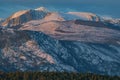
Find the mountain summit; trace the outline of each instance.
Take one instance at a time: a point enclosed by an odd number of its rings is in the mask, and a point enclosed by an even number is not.
[[[32,10],[25,10],[19,11],[15,13],[5,20],[2,24],[2,26],[11,26],[9,27],[13,26],[16,26],[29,21],[32,20],[36,20],[44,18],[47,14],[47,12],[42,9],[44,8],[38,8],[40,9]]]
[[[2,26],[9,26],[9,27],[13,26],[17,26],[32,20],[41,20],[45,18],[47,21],[50,20],[59,20],[57,21],[63,20],[61,21],[66,20],[73,20],[78,19],[92,21],[98,21],[101,19],[96,15],[91,13],[79,12],[70,12],[66,13],[52,12],[48,11],[46,8],[42,7],[39,7],[41,8],[26,10],[22,10],[15,13],[5,20],[2,24]]]

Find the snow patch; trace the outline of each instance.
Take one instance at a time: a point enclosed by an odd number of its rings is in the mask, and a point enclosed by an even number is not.
[[[99,21],[100,18],[96,15],[92,13],[82,12],[68,12],[68,14],[74,15],[79,17],[83,19],[84,20],[95,21]]]
[[[38,7],[40,8],[36,8],[35,10],[40,11],[48,12],[48,10],[44,7]]]

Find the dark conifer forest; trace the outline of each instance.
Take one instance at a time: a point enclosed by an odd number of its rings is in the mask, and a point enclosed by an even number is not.
[[[56,72],[10,72],[6,73],[4,72],[0,72],[0,80],[120,80],[120,75],[119,77],[117,76],[110,76],[100,75],[88,73],[75,73],[61,72],[60,73]]]

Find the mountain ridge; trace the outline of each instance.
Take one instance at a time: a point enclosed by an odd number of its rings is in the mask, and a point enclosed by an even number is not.
[[[78,14],[74,14],[77,12],[60,13],[58,12],[51,12],[46,9],[47,8],[41,7],[40,8],[28,10],[22,10],[15,13],[5,20],[2,24],[2,26],[11,26],[9,27],[13,26],[17,26],[23,23],[25,23],[32,20],[36,20],[40,19],[38,20],[42,19],[47,20],[53,20],[51,19],[55,20],[60,21],[70,20],[77,19],[88,20],[93,21],[91,20],[95,21],[99,21],[100,20],[98,16],[94,14],[90,13],[82,12],[78,12]]]
[[[69,13],[51,12],[47,11],[42,7],[43,8],[38,8],[39,11],[34,10],[30,10],[29,9],[30,13],[23,16],[18,18],[17,19],[14,15],[15,19],[9,20],[11,19],[6,19],[8,20],[7,24],[9,24],[5,27],[1,25],[0,32],[0,70],[3,71],[9,72],[13,71],[40,71],[45,72],[43,71],[54,72],[77,72],[81,73],[87,72],[99,74],[110,75],[120,75],[120,68],[119,70],[120,64],[120,28],[113,23],[110,23],[107,21],[90,20],[88,17],[87,20],[80,17],[77,17],[73,15],[67,14]],[[21,16],[21,14],[17,15]],[[32,17],[32,19],[28,18]]]

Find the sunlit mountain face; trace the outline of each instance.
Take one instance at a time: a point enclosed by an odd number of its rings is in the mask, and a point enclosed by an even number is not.
[[[112,1],[112,0],[107,1],[99,0],[95,0],[73,1],[74,0],[69,1],[67,0],[66,2],[62,0],[61,1],[51,0],[53,1],[47,0],[31,0],[27,1],[19,0],[3,0],[5,1],[0,0],[0,71],[7,72],[11,72],[20,71],[24,72],[29,71],[34,72],[38,71],[43,72],[45,71],[50,72],[67,72],[86,73],[90,73],[102,75],[116,76],[120,76],[120,18],[119,14],[120,10],[118,9],[120,1],[116,0]]]
[[[119,6],[120,8],[120,1],[118,0],[113,0],[115,1],[111,0],[88,0],[90,1],[86,0],[75,0],[77,1],[72,0],[68,0],[66,1],[62,0],[58,1],[54,0],[50,1],[52,0],[28,0],[30,1],[26,0],[25,1],[21,0],[0,0],[0,17],[5,18],[9,16],[11,14],[17,11],[24,9],[28,9],[32,8],[30,9],[36,8],[40,6],[43,6],[49,8],[49,10],[54,10],[63,12],[71,10],[73,11],[77,11],[90,12],[100,15],[109,17],[120,18],[120,14],[119,16],[120,11]]]

